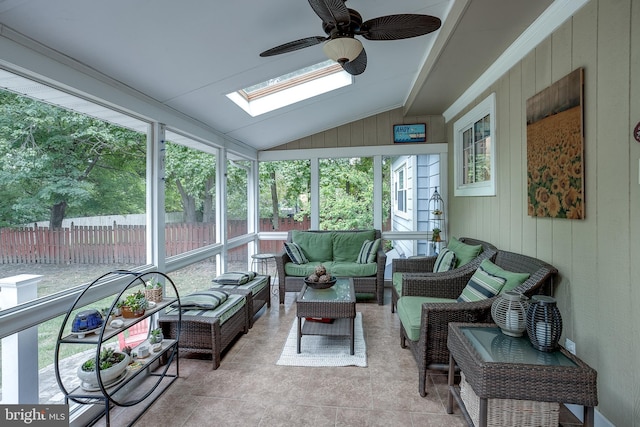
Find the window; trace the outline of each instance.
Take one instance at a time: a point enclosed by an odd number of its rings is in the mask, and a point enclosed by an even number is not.
[[[227,94],[227,97],[253,117],[269,112],[354,83],[353,76],[343,70],[339,64],[332,60],[327,60],[268,80],[240,90]]]
[[[395,180],[394,184],[395,198],[395,211],[407,213],[407,196],[406,194],[407,190],[406,177],[406,164],[405,164],[395,171]]]
[[[454,124],[454,163],[455,167],[454,182],[454,196],[491,196],[496,194],[495,183],[495,93],[491,95],[466,114]]]

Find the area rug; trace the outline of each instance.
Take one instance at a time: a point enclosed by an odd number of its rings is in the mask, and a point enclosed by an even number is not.
[[[367,367],[366,347],[362,324],[362,315],[359,311],[356,315],[354,327],[355,332],[354,349],[354,355],[350,355],[350,337],[339,337],[304,335],[301,342],[301,353],[297,355],[297,318],[294,320],[277,365],[315,367],[331,367],[352,366]]]

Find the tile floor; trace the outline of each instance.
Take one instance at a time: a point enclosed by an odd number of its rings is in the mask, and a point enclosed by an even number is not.
[[[149,409],[137,422],[135,426],[297,426],[439,426],[465,426],[465,422],[457,406],[452,416],[445,412],[447,385],[446,375],[436,372],[432,374],[427,396],[423,399],[418,393],[417,366],[409,350],[399,346],[399,321],[396,314],[390,313],[390,296],[387,289],[386,304],[381,306],[371,302],[357,303],[357,310],[363,313],[363,322],[368,358],[368,367],[312,368],[277,366],[276,362],[295,316],[294,293],[287,294],[285,304],[280,306],[275,295],[271,309],[264,308],[256,315],[260,317],[247,335],[241,336],[223,356],[221,367],[212,371],[210,361],[184,355],[180,360],[180,377]],[[111,425],[120,426],[128,424],[129,411],[116,408],[111,410]],[[97,425],[105,425],[103,418]]]

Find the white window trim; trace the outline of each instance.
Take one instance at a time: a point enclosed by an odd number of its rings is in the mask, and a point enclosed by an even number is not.
[[[497,141],[495,129],[496,129],[496,97],[494,92],[484,100],[454,123],[454,196],[496,196],[496,147]],[[470,127],[477,121],[488,115],[490,116],[490,135],[491,139],[490,150],[490,173],[491,179],[485,182],[469,184],[463,184],[463,158],[462,154],[463,148],[463,131]]]

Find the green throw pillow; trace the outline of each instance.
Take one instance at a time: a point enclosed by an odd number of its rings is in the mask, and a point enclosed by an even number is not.
[[[457,300],[459,302],[475,302],[494,297],[500,292],[506,281],[504,278],[492,275],[487,272],[481,267],[479,267],[470,279]]]
[[[520,273],[508,271],[503,269],[487,259],[484,259],[480,265],[484,270],[493,275],[498,276],[503,278],[507,281],[500,292],[501,294],[505,292],[510,291],[514,289],[526,281],[530,277],[530,273]]]
[[[465,243],[461,242],[452,236],[447,246],[447,248],[453,251],[456,255],[456,267],[460,267],[466,264],[476,258],[482,251],[482,245],[469,245]]]
[[[299,246],[309,261],[316,261],[325,262],[333,260],[333,232],[308,232],[296,230],[292,230],[292,241],[299,245]],[[352,261],[355,261],[355,255],[354,257]]]

